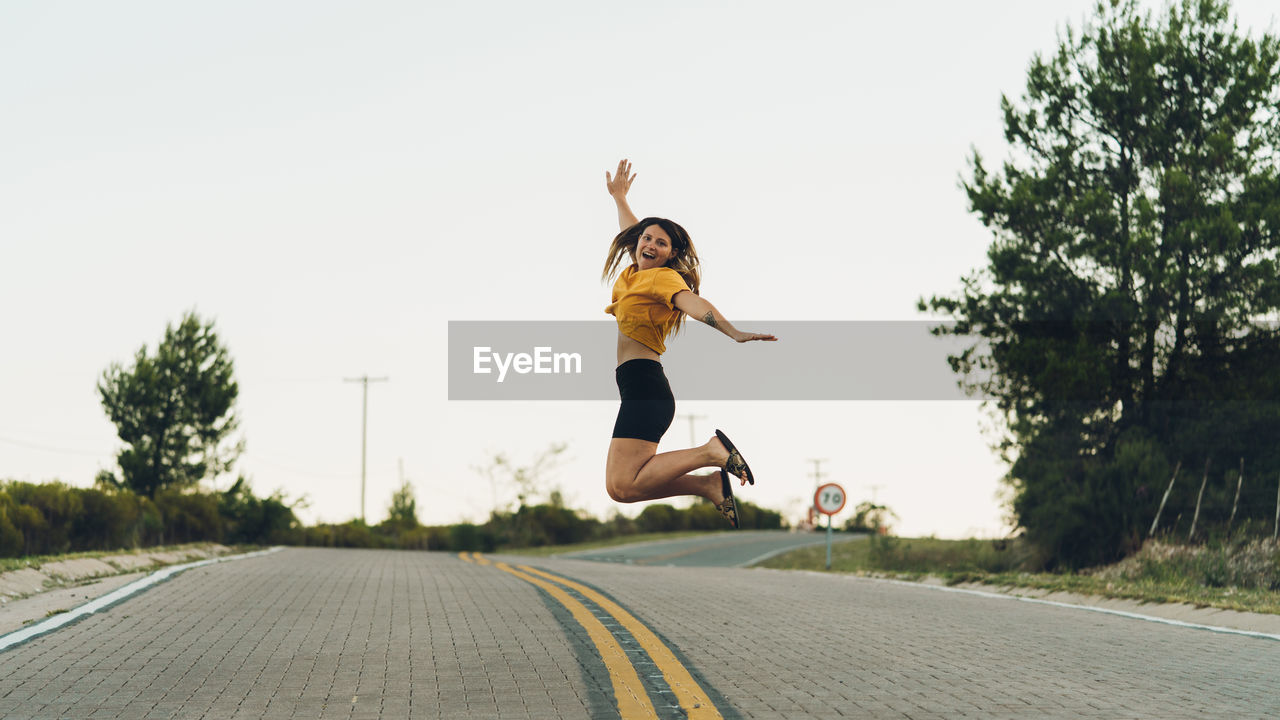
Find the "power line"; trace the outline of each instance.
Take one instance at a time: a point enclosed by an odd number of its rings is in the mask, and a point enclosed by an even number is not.
[[[93,451],[37,444],[6,437],[0,437],[0,442],[14,446],[48,452],[71,454],[84,456],[99,457],[113,455],[112,451]]]
[[[241,460],[254,465],[263,465],[276,470],[307,477],[351,480],[351,474],[346,472],[340,473],[304,469],[298,464],[291,461],[280,461],[274,458],[265,457],[255,451],[246,451],[241,454]]]

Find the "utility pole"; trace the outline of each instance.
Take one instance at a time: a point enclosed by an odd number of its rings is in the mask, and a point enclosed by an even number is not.
[[[812,474],[814,478],[815,482],[814,488],[815,492],[821,483],[821,478],[827,473],[823,473],[820,469],[821,463],[826,462],[828,459],[811,459],[813,458],[807,460],[815,465]]]
[[[368,388],[369,382],[388,382],[388,377],[371,378],[367,375],[357,378],[344,378],[344,382],[360,382],[363,386],[362,425],[361,485],[360,519],[363,524],[365,521],[366,462],[367,454],[367,408]]]
[[[695,421],[701,419],[706,419],[707,416],[691,414],[682,414],[678,416],[681,419],[686,419],[689,421],[690,435],[690,447],[695,447],[699,444],[696,442],[695,425]]]
[[[817,490],[821,483],[821,478],[825,475],[820,468],[822,463],[827,461],[827,459],[819,459],[811,458],[806,461],[813,463],[814,467],[812,473],[815,482],[814,487],[814,500],[809,511],[809,518],[813,520],[820,520],[820,512],[817,506]]]

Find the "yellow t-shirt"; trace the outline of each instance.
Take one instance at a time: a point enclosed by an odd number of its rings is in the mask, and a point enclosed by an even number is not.
[[[637,265],[633,264],[621,273],[612,290],[612,302],[604,311],[616,317],[620,331],[626,336],[634,339],[660,354],[665,352],[664,340],[674,327],[681,313],[673,306],[673,299],[676,293],[691,290],[678,272],[668,267],[652,268],[639,272]]]

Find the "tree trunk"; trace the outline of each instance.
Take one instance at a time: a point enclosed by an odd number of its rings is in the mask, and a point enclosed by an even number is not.
[[[1133,387],[1132,346],[1133,329],[1138,323],[1138,318],[1129,316],[1129,309],[1141,306],[1140,300],[1134,296],[1133,255],[1131,248],[1130,206],[1132,189],[1130,179],[1132,160],[1126,138],[1121,141],[1120,156],[1121,173],[1119,195],[1120,232],[1119,245],[1121,249],[1119,255],[1120,295],[1124,304],[1117,320],[1118,327],[1116,334],[1118,341],[1116,364],[1116,379],[1119,386],[1114,396],[1119,399],[1123,407],[1121,423],[1134,415],[1137,393]],[[1141,412],[1136,417],[1141,418]]]
[[[1227,535],[1229,539],[1231,534],[1231,530],[1237,511],[1241,489],[1243,476],[1244,461],[1243,456],[1240,460],[1240,468],[1238,476],[1237,487],[1234,498],[1231,514],[1230,513],[1227,529]]]
[[[1181,461],[1178,461],[1166,491],[1163,496],[1157,512],[1148,533],[1148,537],[1152,537],[1157,528],[1160,517],[1167,501],[1181,466]]]
[[[1200,511],[1203,494],[1207,480],[1210,463],[1210,459],[1206,459],[1205,468],[1201,487],[1198,494],[1195,511],[1188,536],[1188,542],[1194,537]]]
[[[1275,525],[1275,529],[1273,529],[1273,541],[1277,540],[1278,536],[1280,536],[1280,482],[1278,482],[1277,501]]]

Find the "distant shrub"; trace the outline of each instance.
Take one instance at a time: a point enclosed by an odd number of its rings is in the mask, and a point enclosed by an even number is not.
[[[374,533],[372,529],[360,521],[354,520],[343,524],[323,524],[303,529],[302,534],[303,544],[310,546],[348,548],[375,548],[392,546],[386,539]]]
[[[258,498],[252,494],[246,480],[242,477],[229,489],[218,496],[218,510],[224,525],[223,537],[226,542],[246,544],[286,544],[297,543],[300,539],[300,525],[291,507],[285,503],[282,495],[276,493],[264,498]]]
[[[565,506],[557,493],[549,503],[523,506],[513,512],[494,512],[484,524],[463,523],[450,526],[419,526],[405,513],[372,527],[360,521],[304,527],[279,493],[257,498],[242,477],[227,491],[214,493],[172,489],[159,491],[154,500],[141,496],[115,482],[104,471],[93,488],[76,488],[57,482],[40,484],[12,481],[0,483],[0,557],[147,547],[169,543],[222,542],[241,544],[281,544],[328,547],[492,552],[500,547],[529,547],[570,544],[643,532],[666,532],[691,529],[722,530],[728,526],[710,503],[697,503],[685,510],[666,504],[649,505],[633,520],[616,511],[607,522]],[[740,501],[739,516],[743,528],[782,528],[781,515]]]
[[[710,502],[698,502],[686,509],[678,509],[666,503],[646,506],[634,521],[634,528],[640,532],[673,532],[685,530],[724,530],[729,528],[727,522]],[[740,529],[779,529],[785,527],[781,513],[762,508],[739,498],[736,502]]]
[[[730,529],[730,526],[711,502],[697,502],[689,508],[682,511],[685,518],[684,527],[690,530],[723,530]],[[741,502],[738,506],[739,517],[741,522],[743,508]]]
[[[763,508],[748,502],[739,501],[739,515],[740,527],[744,529],[781,529],[785,526],[781,513]]]
[[[449,527],[450,549],[456,552],[467,551],[492,552],[497,546],[496,537],[484,527],[469,523],[462,523]]]
[[[450,550],[450,531],[448,527],[432,526],[419,526],[399,533],[397,546],[402,549],[419,550]]]
[[[76,490],[60,482],[40,484],[21,482],[10,482],[5,485],[4,490],[18,507],[14,524],[24,534],[24,554],[46,554],[63,553],[71,550],[74,520],[83,512],[83,504]]]
[[[100,489],[77,489],[83,509],[73,521],[74,546],[80,550],[107,550],[137,545],[138,527],[143,510],[132,493],[110,493]]]
[[[642,531],[636,520],[622,514],[616,507],[612,514],[603,524],[600,532],[601,536],[610,537],[632,535]]]
[[[538,547],[548,545],[561,545],[586,541],[598,536],[601,526],[600,521],[575,510],[554,504],[541,504],[529,506],[523,506],[513,513],[495,511],[481,528],[492,536],[498,545],[514,547]]]
[[[212,495],[169,489],[156,492],[155,503],[164,521],[165,543],[181,543],[207,541],[212,542],[221,542],[223,538],[223,522],[218,510],[218,499]]]
[[[682,511],[669,504],[660,503],[646,506],[635,519],[635,526],[640,532],[651,533],[672,532],[687,529],[686,523],[688,519]]]
[[[24,539],[22,533],[9,517],[16,511],[16,506],[8,495],[0,490],[0,557],[12,557],[20,555],[23,549]]]

